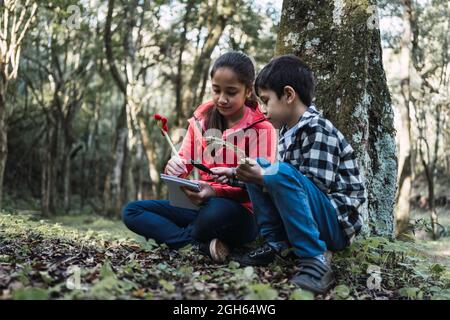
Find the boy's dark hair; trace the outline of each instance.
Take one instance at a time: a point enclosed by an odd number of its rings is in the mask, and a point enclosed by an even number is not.
[[[244,53],[236,51],[231,51],[220,56],[214,63],[209,76],[212,78],[217,70],[221,68],[228,68],[235,73],[239,81],[248,88],[253,89],[253,86],[255,78],[255,69],[252,60]],[[215,107],[208,110],[207,116],[206,127],[207,129],[214,128],[223,131],[226,129],[225,121],[216,108]],[[256,108],[258,104],[256,96],[253,91],[251,97],[245,101],[246,105],[253,108]]]
[[[258,96],[259,94],[259,89],[273,90],[280,99],[284,95],[284,86],[291,86],[299,96],[300,99],[308,108],[311,104],[314,96],[315,86],[315,82],[313,73],[311,70],[301,59],[294,55],[289,54],[273,58],[259,73],[255,82],[255,91]]]

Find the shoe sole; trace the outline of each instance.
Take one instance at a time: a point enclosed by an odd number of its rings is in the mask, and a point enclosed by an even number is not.
[[[319,290],[317,289],[304,284],[300,285],[296,285],[298,286],[302,289],[307,290],[311,292],[316,295],[325,295],[328,293],[335,283],[336,282],[333,282],[324,289],[323,290]]]
[[[328,284],[326,288],[320,289],[318,289],[314,287],[309,286],[308,284],[302,283],[294,283],[296,286],[309,291],[316,295],[323,295],[327,294],[334,285],[336,282],[336,280],[334,279]]]
[[[212,257],[213,261],[221,263],[224,262],[229,255],[230,254],[230,250],[229,249],[224,243],[217,239],[213,239],[210,243],[209,249],[211,257]]]

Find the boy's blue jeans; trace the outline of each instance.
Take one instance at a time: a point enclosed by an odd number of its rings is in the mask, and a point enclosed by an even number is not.
[[[266,171],[262,181],[267,192],[263,192],[263,187],[255,184],[247,184],[247,189],[251,199],[255,216],[261,235],[269,242],[289,242],[293,247],[294,253],[300,257],[314,257],[323,254],[326,250],[337,251],[344,249],[347,245],[348,241],[339,225],[337,214],[328,197],[323,193],[306,177],[293,166],[284,162],[277,162],[272,164],[263,158],[258,158],[257,161]]]
[[[253,214],[237,202],[226,198],[212,197],[199,210],[195,210],[175,207],[165,200],[145,200],[130,202],[124,208],[122,214],[123,221],[130,230],[148,239],[152,238],[158,243],[166,243],[170,248],[177,249],[189,244],[195,244],[199,242],[206,242],[215,238],[222,240],[231,247],[239,246],[254,240],[257,235],[257,227]]]

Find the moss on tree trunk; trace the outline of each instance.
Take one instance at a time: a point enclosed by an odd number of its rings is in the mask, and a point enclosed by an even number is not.
[[[277,45],[277,54],[294,53],[314,69],[317,83],[315,104],[337,127],[347,138],[356,151],[366,187],[367,199],[362,212],[366,222],[363,234],[392,235],[394,227],[393,207],[395,199],[397,163],[393,112],[382,61],[382,55],[379,30],[376,23],[375,2],[364,0],[336,0],[332,1],[316,0],[284,0]]]

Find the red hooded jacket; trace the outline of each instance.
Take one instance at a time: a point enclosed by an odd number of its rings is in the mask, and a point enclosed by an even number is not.
[[[224,140],[232,143],[242,150],[245,150],[246,156],[252,158],[263,157],[273,163],[276,157],[277,139],[277,135],[274,127],[265,117],[258,105],[254,107],[245,106],[245,112],[243,118],[231,128],[226,130],[222,133],[216,129],[214,136],[220,137]],[[208,147],[204,138],[206,114],[208,110],[214,106],[214,101],[209,101],[199,106],[194,112],[193,118],[188,119],[189,125],[187,133],[183,140],[179,153],[180,157],[186,159],[189,164],[190,158],[198,161],[209,168],[218,167],[236,167],[238,160],[236,154],[231,150],[224,147],[220,148],[209,146]],[[218,183],[214,181],[208,173],[200,171],[200,179],[207,182],[214,188],[217,197],[222,197],[231,199],[238,202],[252,213],[252,205],[246,190],[241,188]],[[181,176],[186,177],[193,169],[193,165],[187,164],[188,173]]]

